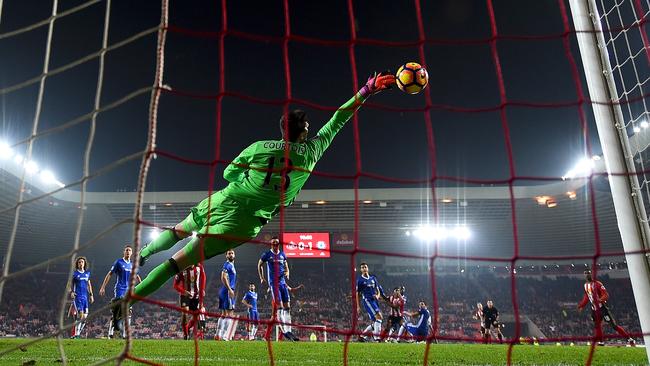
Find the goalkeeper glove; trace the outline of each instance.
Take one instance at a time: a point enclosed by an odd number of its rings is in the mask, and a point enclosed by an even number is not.
[[[360,95],[365,98],[371,95],[373,95],[383,90],[388,89],[395,83],[395,76],[391,73],[386,71],[378,74],[376,72],[368,78],[366,83],[359,91]]]

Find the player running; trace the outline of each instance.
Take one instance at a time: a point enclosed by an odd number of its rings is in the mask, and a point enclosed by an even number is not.
[[[295,336],[292,332],[290,309],[290,290],[286,282],[289,279],[290,273],[285,253],[280,248],[280,241],[278,237],[273,237],[270,242],[272,248],[262,254],[258,262],[258,273],[261,283],[267,282],[272,298],[273,308],[276,312],[276,316],[279,322],[284,323],[279,325],[285,338],[292,341],[299,341],[299,338]],[[264,265],[266,262],[266,280],[264,274]]]
[[[190,266],[178,274],[174,278],[174,288],[179,294],[179,301],[180,307],[184,310],[181,314],[181,322],[183,334],[185,340],[189,339],[189,334],[191,328],[187,320],[190,315],[186,311],[195,311],[199,310],[202,300],[205,295],[205,288],[206,278],[203,266],[200,264]]]
[[[368,97],[391,87],[395,82],[395,76],[387,73],[373,74],[357,93],[339,108],[313,139],[307,139],[310,123],[305,111],[295,110],[280,119],[282,139],[257,141],[242,151],[224,171],[223,177],[230,183],[225,189],[216,192],[193,208],[189,216],[173,228],[165,231],[140,251],[141,266],[153,254],[169,249],[194,231],[200,233],[169,259],[152,270],[134,292],[137,297],[146,297],[158,289],[170,278],[188,266],[199,262],[201,258],[209,259],[256,237],[264,225],[279,213],[281,205],[287,206],[291,205],[309,177],[312,171],[336,135]]]
[[[123,252],[123,257],[115,261],[108,273],[106,275],[99,291],[100,296],[104,296],[106,287],[112,275],[116,274],[116,281],[114,291],[114,297],[110,300],[113,305],[111,309],[112,315],[108,335],[109,337],[113,337],[115,329],[122,332],[122,337],[125,337],[125,330],[123,326],[123,318],[121,301],[127,294],[132,268],[131,258],[132,254],[132,246],[126,245]],[[136,281],[141,282],[140,276],[136,274]],[[130,310],[127,318],[130,322]]]
[[[218,320],[216,340],[230,341],[231,328],[234,323],[234,314],[235,294],[234,290],[236,285],[236,271],[234,262],[235,260],[235,253],[233,249],[226,251],[226,260],[224,263],[221,274],[221,280],[222,286],[219,292],[219,308],[222,316]]]
[[[363,307],[367,313],[371,324],[367,326],[358,339],[361,343],[369,340],[366,335],[371,332],[375,341],[379,340],[383,316],[379,308],[378,301],[380,297],[385,297],[383,290],[379,284],[376,276],[369,274],[369,268],[367,263],[363,262],[360,265],[360,275],[357,280],[356,289],[356,297],[357,309],[361,309],[359,298],[359,294],[361,294],[361,299],[363,303]]]
[[[419,316],[417,323],[409,323],[401,327],[399,335],[401,337],[405,330],[413,337],[416,342],[420,342],[425,341],[428,335],[429,330],[431,327],[431,316],[426,304],[422,299],[419,303],[419,307],[418,311],[414,312],[403,312],[412,318],[416,316]]]
[[[595,324],[596,339],[599,341],[599,345],[604,345],[601,324],[603,320],[611,325],[612,328],[622,337],[626,338],[630,346],[635,346],[635,342],[623,328],[616,323],[609,310],[607,303],[609,299],[609,295],[604,286],[600,281],[593,280],[591,270],[584,270],[585,279],[584,290],[585,294],[578,305],[578,310],[581,311],[589,303],[591,303],[592,312],[591,317]]]
[[[74,330],[74,335],[70,338],[75,339],[81,338],[79,337],[86,324],[85,320],[86,320],[89,310],[89,304],[94,302],[93,292],[90,277],[90,272],[87,268],[87,261],[85,257],[79,256],[75,262],[75,270],[73,274],[70,295],[73,300],[73,303],[77,320]]]
[[[501,325],[498,320],[499,318],[499,311],[494,305],[493,300],[487,300],[487,306],[483,308],[484,324],[484,328],[483,335],[484,343],[488,343],[490,341],[492,333],[490,329],[492,328],[496,331],[499,342],[503,342],[503,335],[501,331]]]
[[[248,323],[247,324],[248,340],[255,340],[255,336],[257,332],[259,317],[257,307],[257,300],[258,296],[255,290],[255,284],[250,282],[249,287],[249,291],[243,296],[242,302],[247,308]]]

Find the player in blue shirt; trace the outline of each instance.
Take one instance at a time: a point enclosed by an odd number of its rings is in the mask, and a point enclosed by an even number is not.
[[[290,274],[286,256],[284,252],[280,250],[280,240],[276,235],[270,241],[271,249],[263,253],[258,263],[258,272],[261,283],[267,282],[272,296],[273,306],[276,311],[277,320],[283,324],[279,325],[285,338],[292,341],[300,341],[292,332],[290,309],[290,290],[286,283]],[[264,273],[264,265],[266,262],[266,279]]]
[[[231,340],[231,333],[230,329],[234,322],[234,315],[235,293],[234,291],[236,284],[235,254],[234,250],[231,249],[226,252],[226,260],[222,268],[221,277],[222,286],[219,292],[219,308],[222,316],[218,319],[217,334],[216,339],[227,341]]]
[[[247,323],[248,335],[248,340],[255,340],[255,336],[257,332],[259,317],[257,307],[257,300],[258,296],[255,290],[255,284],[250,282],[249,287],[249,291],[243,296],[242,303],[248,308],[247,313],[249,322]]]
[[[87,268],[87,258],[80,256],[75,260],[75,270],[73,274],[70,295],[73,300],[73,303],[77,319],[77,323],[74,329],[74,335],[70,338],[80,338],[80,335],[85,326],[85,321],[89,311],[89,304],[94,302],[93,292],[90,277],[90,272]]]
[[[132,247],[129,245],[125,245],[123,253],[123,257],[115,261],[110,270],[106,275],[100,289],[99,294],[104,297],[105,293],[105,289],[109,282],[112,275],[115,274],[116,280],[114,291],[114,296],[111,300],[112,305],[112,319],[109,326],[109,337],[112,337],[115,329],[121,330],[123,338],[125,336],[124,329],[122,326],[122,300],[127,294],[132,268],[131,258],[132,254]],[[136,278],[138,283],[142,281],[138,274]],[[130,316],[128,318],[130,322]]]
[[[425,341],[428,335],[429,328],[431,327],[431,316],[426,304],[422,299],[419,303],[419,308],[417,312],[404,312],[412,317],[419,316],[417,323],[411,323],[407,324],[405,328],[409,334],[413,336],[416,341],[420,342]],[[400,334],[402,331],[400,329]]]
[[[357,280],[356,289],[356,297],[357,309],[361,309],[360,300],[360,294],[363,308],[367,313],[371,324],[367,326],[359,338],[359,341],[363,342],[368,340],[365,335],[371,332],[375,341],[378,341],[380,336],[383,317],[380,309],[379,308],[378,299],[381,297],[386,297],[381,286],[379,284],[376,276],[369,274],[368,264],[363,261],[360,265],[360,275]]]

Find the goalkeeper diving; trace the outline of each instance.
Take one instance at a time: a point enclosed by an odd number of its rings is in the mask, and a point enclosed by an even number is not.
[[[139,260],[141,267],[154,254],[171,248],[179,241],[197,232],[197,236],[169,259],[153,269],[134,290],[136,298],[145,297],[156,291],[168,280],[187,267],[226,252],[256,237],[261,230],[280,210],[281,205],[290,206],[306,182],[312,171],[336,135],[368,97],[391,87],[395,82],[395,76],[389,73],[374,73],[356,94],[340,107],[313,138],[307,138],[310,124],[306,113],[301,110],[294,110],[281,117],[280,121],[282,140],[265,140],[255,142],[241,152],[224,171],[223,176],[229,183],[226,187],[200,202],[185,219],[173,228],[164,231],[141,250]],[[288,160],[285,154],[288,149]]]

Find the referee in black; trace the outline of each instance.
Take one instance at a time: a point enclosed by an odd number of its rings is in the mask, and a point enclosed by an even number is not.
[[[498,321],[499,315],[499,311],[494,305],[493,300],[487,300],[487,306],[483,307],[483,312],[485,323],[484,342],[489,342],[491,333],[489,329],[493,328],[496,330],[498,339],[500,343],[503,341],[503,335],[501,331],[501,326]]]

